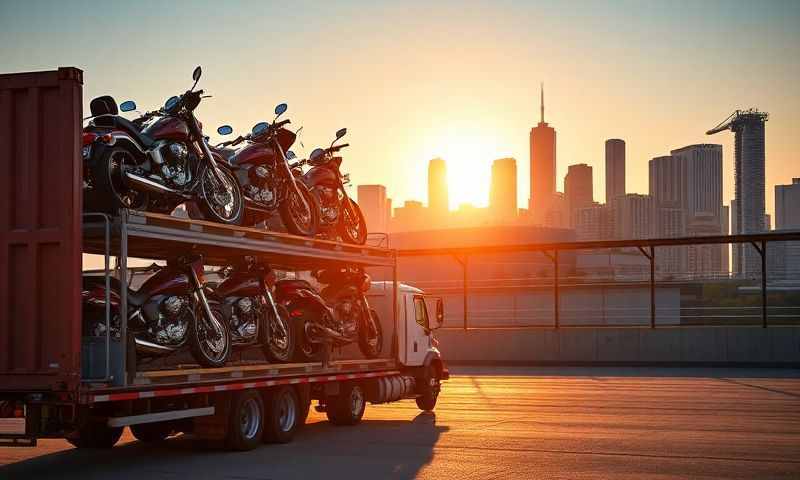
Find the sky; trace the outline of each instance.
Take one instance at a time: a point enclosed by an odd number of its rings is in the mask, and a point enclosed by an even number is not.
[[[557,130],[557,188],[561,191],[568,164],[586,163],[594,167],[594,200],[604,199],[604,140],[619,137],[627,141],[627,192],[648,193],[647,161],[694,142],[723,144],[724,203],[733,197],[733,134],[727,131],[708,138],[704,132],[726,118],[733,110],[755,107],[768,112],[766,153],[767,211],[773,212],[774,184],[787,184],[800,173],[800,1],[651,2],[647,1],[540,2],[503,0],[490,2],[270,1],[148,1],[66,2],[0,0],[0,72],[43,70],[72,65],[84,70],[84,104],[102,93],[136,101],[142,111],[156,109],[168,97],[190,88],[192,69],[199,64],[204,68],[200,86],[212,95],[196,112],[214,140],[216,127],[224,123],[246,132],[259,120],[270,120],[275,103],[287,102],[293,127],[304,126],[298,156],[330,142],[337,128],[348,127],[344,166],[355,184],[384,183],[396,206],[409,199],[426,200],[427,161],[437,156],[447,160],[452,208],[462,202],[487,205],[491,161],[504,157],[517,158],[519,205],[526,206],[529,193],[529,132],[539,119],[539,83],[544,82],[547,121]]]

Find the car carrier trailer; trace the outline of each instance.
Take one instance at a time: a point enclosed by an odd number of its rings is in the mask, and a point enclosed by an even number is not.
[[[37,438],[65,438],[78,447],[113,447],[126,426],[142,441],[157,441],[177,432],[190,432],[200,437],[223,440],[228,447],[241,450],[252,449],[262,441],[288,442],[305,420],[313,399],[334,424],[353,425],[361,419],[366,404],[414,398],[423,410],[432,410],[447,371],[432,335],[444,316],[438,299],[435,320],[429,318],[424,292],[397,282],[396,252],[385,248],[353,245],[151,213],[123,210],[116,216],[82,212],[82,168],[80,147],[82,72],[71,67],[54,71],[0,76],[0,196],[0,264],[0,446],[35,446]],[[328,347],[318,362],[275,364],[238,358],[218,369],[186,364],[141,368],[126,330],[127,319],[121,315],[119,340],[113,339],[108,327],[104,338],[82,337],[81,292],[84,253],[103,257],[107,295],[112,275],[124,286],[129,282],[128,261],[132,258],[163,260],[187,253],[201,253],[207,265],[226,265],[245,255],[257,257],[282,270],[297,271],[344,265],[389,269],[391,281],[375,282],[368,295],[384,325],[384,359],[335,358]],[[127,311],[127,290],[120,289],[120,311]]]

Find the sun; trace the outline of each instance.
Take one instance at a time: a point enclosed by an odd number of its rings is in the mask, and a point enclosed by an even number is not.
[[[451,210],[457,209],[460,204],[467,203],[480,207],[488,206],[491,171],[491,164],[493,160],[500,157],[495,140],[489,136],[479,131],[463,131],[461,132],[449,132],[441,137],[437,155],[446,161],[449,196],[449,205]]]

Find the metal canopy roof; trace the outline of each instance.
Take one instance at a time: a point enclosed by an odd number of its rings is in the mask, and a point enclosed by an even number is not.
[[[111,255],[120,253],[122,239],[127,236],[127,256],[154,259],[165,259],[193,252],[203,254],[205,264],[226,265],[238,256],[251,255],[262,259],[271,265],[289,270],[312,269],[327,265],[352,264],[366,266],[393,266],[395,262],[395,252],[387,249],[347,244],[325,240],[313,239],[261,229],[231,226],[205,221],[194,220],[147,212],[128,210],[111,219]],[[84,253],[105,254],[105,226],[103,221],[84,221],[83,249]]]

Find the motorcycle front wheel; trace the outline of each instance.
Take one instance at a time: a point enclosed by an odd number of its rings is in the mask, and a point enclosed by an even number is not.
[[[350,200],[351,208],[349,208],[345,205],[342,206],[342,217],[340,225],[340,234],[344,242],[353,244],[362,245],[366,243],[368,231],[364,216],[358,204]]]
[[[297,191],[290,185],[287,193],[286,198],[279,208],[281,218],[288,231],[293,234],[303,236],[312,237],[317,234],[319,226],[319,205],[315,197],[302,182],[296,182],[297,188],[302,196],[302,199],[298,197]]]
[[[189,342],[192,355],[200,365],[214,368],[224,366],[230,355],[231,349],[231,338],[221,306],[216,301],[209,301],[209,306],[214,318],[209,319],[202,305],[198,304],[195,310],[195,317],[190,325]]]
[[[239,185],[233,174],[225,168],[219,167],[215,170],[220,172],[220,177],[216,176],[214,168],[206,168],[200,183],[200,197],[197,204],[204,218],[215,222],[232,225],[241,225],[244,211],[244,199]]]
[[[363,355],[369,359],[377,358],[381,354],[383,345],[383,336],[381,323],[377,313],[374,309],[368,309],[368,315],[362,315],[362,321],[359,327],[359,347]]]
[[[271,361],[279,363],[290,363],[294,355],[296,340],[296,335],[287,310],[283,305],[277,305],[278,318],[275,318],[275,314],[270,310],[266,316],[267,322],[265,326],[269,333],[267,338],[262,343],[262,347],[267,358]]]

